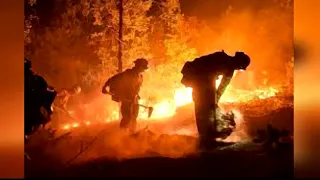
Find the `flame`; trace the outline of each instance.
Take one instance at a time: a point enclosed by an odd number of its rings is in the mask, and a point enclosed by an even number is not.
[[[147,109],[143,108],[139,108],[139,117],[138,115],[139,120],[150,121],[160,121],[172,117],[176,112],[176,108],[184,106],[193,103],[192,96],[192,88],[189,88],[182,86],[174,90],[174,95],[172,99],[166,99],[152,105],[154,109],[151,117],[148,119],[148,113]],[[222,96],[219,103],[245,102],[249,101],[256,98],[261,99],[265,99],[274,96],[280,91],[276,88],[272,87],[264,88],[265,89],[247,90],[237,89],[233,88],[231,84],[227,88],[225,92]],[[61,129],[67,130],[80,127],[82,124],[87,126],[94,123],[90,121],[86,121],[82,123],[77,122],[63,125]],[[119,110],[115,109],[105,120],[105,123],[107,123],[119,120],[120,118]],[[216,88],[218,88],[221,82],[223,76],[221,74],[216,81]],[[147,100],[142,99],[138,102],[142,104],[147,104]],[[237,111],[238,117],[242,117],[241,113]]]
[[[175,105],[176,107],[180,107],[184,105],[188,104],[192,102],[192,88],[180,88],[176,90],[174,95],[174,99]]]

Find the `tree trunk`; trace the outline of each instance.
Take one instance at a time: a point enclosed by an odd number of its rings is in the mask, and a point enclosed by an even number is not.
[[[119,73],[122,72],[122,36],[123,20],[123,0],[119,0],[118,2],[119,16],[119,28],[118,37],[119,35],[118,40],[119,38],[118,43],[118,71]]]

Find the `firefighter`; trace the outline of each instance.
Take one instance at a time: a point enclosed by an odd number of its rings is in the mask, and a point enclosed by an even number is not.
[[[59,121],[64,118],[66,114],[68,118],[74,118],[74,117],[73,113],[71,116],[70,112],[70,99],[81,93],[81,87],[78,85],[76,85],[69,89],[61,89],[58,93],[54,103],[54,109],[55,109],[57,113],[55,113],[55,121],[51,122],[53,123],[51,124],[54,129],[57,129],[59,125]],[[83,113],[84,115],[84,111],[80,110],[76,112],[79,116],[81,120],[84,120]],[[75,105],[72,109],[77,109]],[[72,104],[71,102],[71,105],[74,105],[74,103]],[[79,104],[76,105],[80,106]]]
[[[25,112],[25,135],[27,135],[31,134],[32,130],[32,124],[34,124],[33,122],[37,113],[35,106],[36,103],[33,101],[34,97],[33,88],[34,84],[33,81],[34,73],[31,68],[31,61],[25,58],[24,61],[24,81],[25,87],[24,91],[25,95],[25,102],[24,100],[25,106],[24,104]]]
[[[25,90],[25,135],[29,135],[36,131],[40,125],[44,125],[50,121],[52,112],[51,106],[54,100],[56,95],[56,91],[52,87],[48,86],[47,82],[42,76],[38,75],[32,71],[31,66],[31,61],[25,58],[24,63],[24,68],[25,74],[24,72]]]
[[[199,132],[200,140],[199,144],[201,148],[206,148],[216,143],[211,139],[219,138],[219,132],[222,137],[224,133],[231,134],[230,130],[228,128],[228,121],[223,121],[223,115],[220,111],[217,105],[224,91],[231,80],[235,70],[245,70],[250,63],[250,59],[249,56],[242,52],[236,52],[235,56],[229,56],[224,51],[220,51],[197,58],[191,62],[190,61],[186,62],[181,72],[183,76],[181,83],[188,87],[193,88],[193,100],[195,104],[195,113],[198,132]],[[224,75],[217,90],[215,82],[219,75]]]
[[[77,85],[76,84],[73,88],[69,89],[61,89],[61,91],[57,94],[57,98],[55,104],[58,107],[65,111],[67,111],[67,107],[70,99],[72,97],[80,94],[81,92],[81,87]]]
[[[136,127],[136,118],[137,120],[139,110],[138,101],[140,99],[139,94],[140,89],[143,81],[143,77],[142,73],[148,69],[148,61],[143,58],[139,58],[134,61],[135,66],[133,68],[125,70],[124,72],[115,75],[108,79],[104,85],[102,89],[102,93],[106,94],[110,94],[112,96],[112,100],[121,103],[120,111],[121,111],[122,118],[120,122],[120,128],[129,130],[130,132],[134,132]],[[109,87],[109,91],[107,91],[106,87]]]

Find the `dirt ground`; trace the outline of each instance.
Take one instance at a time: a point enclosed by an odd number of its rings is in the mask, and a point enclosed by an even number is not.
[[[51,167],[45,167],[40,164],[36,165],[30,163],[26,163],[26,177],[106,177],[169,177],[253,177],[279,177],[286,178],[293,177],[293,152],[292,147],[288,147],[272,152],[267,152],[260,150],[247,150],[243,149],[237,150],[218,150],[211,152],[196,154],[192,156],[180,158],[153,157],[132,159],[121,161],[117,161],[105,158],[96,159],[88,162],[75,165],[63,169],[60,164],[52,162],[48,159],[46,163],[50,163]]]
[[[265,128],[267,123],[272,123],[275,127],[293,132],[293,107],[282,104],[281,107],[269,108],[276,103],[273,99],[269,99],[251,106],[231,105],[238,107],[244,115],[246,138],[231,145],[225,145],[208,152],[197,152],[196,147],[197,138],[191,135],[165,134],[158,134],[148,130],[141,133],[134,137],[128,137],[110,132],[110,129],[117,129],[117,124],[110,124],[103,126],[97,126],[94,132],[74,132],[69,136],[61,140],[51,140],[49,141],[44,138],[34,137],[34,142],[31,142],[26,149],[32,159],[30,160],[25,160],[25,177],[32,177],[149,177],[259,177],[293,177],[293,144],[279,147],[271,151],[264,148],[261,144],[253,143],[249,137],[253,137],[258,129]],[[193,113],[188,107],[184,107],[187,109],[180,110],[183,114],[183,116],[172,117],[179,120],[169,123],[175,125],[175,127],[190,127],[194,123],[193,118],[188,117]],[[168,126],[168,123],[157,124],[153,123],[154,127],[162,128]],[[90,147],[83,153],[78,156],[79,150],[84,152],[85,147]],[[260,113],[253,113],[255,108],[260,109]],[[166,128],[168,131],[175,128]],[[97,136],[98,131],[102,133]],[[95,142],[89,146],[90,142]],[[288,102],[293,101],[289,98]],[[285,102],[284,98],[281,102]],[[100,131],[106,129],[108,131]]]

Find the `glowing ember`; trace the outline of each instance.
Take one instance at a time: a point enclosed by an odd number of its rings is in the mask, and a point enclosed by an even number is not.
[[[70,129],[70,125],[65,125],[64,124],[63,129],[67,130]]]
[[[79,123],[75,123],[71,126],[75,128],[78,127],[79,127]]]

